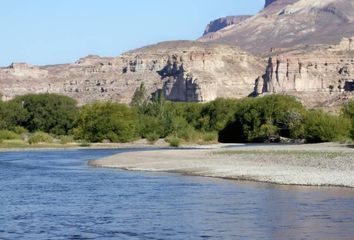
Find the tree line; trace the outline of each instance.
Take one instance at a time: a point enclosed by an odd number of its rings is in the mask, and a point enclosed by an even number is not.
[[[350,102],[343,107],[340,114],[334,115],[318,110],[308,110],[298,101],[294,97],[281,95],[272,95],[254,98],[234,99],[220,99],[207,103],[179,103],[166,101],[162,95],[158,94],[151,99],[146,97],[146,92],[143,84],[135,93],[130,105],[108,102],[99,102],[79,107],[76,101],[66,96],[54,94],[30,94],[17,97],[10,101],[0,103],[0,139],[8,139],[26,133],[37,137],[40,142],[45,133],[52,136],[59,136],[67,141],[73,139],[91,142],[128,142],[143,138],[153,143],[162,137],[173,142],[181,140],[189,142],[223,142],[227,143],[262,142],[276,142],[283,138],[294,141],[305,141],[311,143],[337,141],[345,141],[354,138],[354,101]]]

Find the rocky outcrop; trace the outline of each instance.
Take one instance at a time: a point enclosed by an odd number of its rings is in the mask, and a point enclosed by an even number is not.
[[[320,44],[336,44],[344,37],[354,36],[354,1],[346,0],[279,0],[275,1],[266,1],[266,8],[254,16],[245,20],[240,24],[233,25],[202,37],[198,41],[207,42],[226,43],[236,45],[248,51],[259,54],[266,55],[270,55],[270,49],[275,48],[287,48],[296,46]]]
[[[216,32],[226,27],[233,25],[238,24],[243,21],[251,17],[250,15],[243,15],[241,16],[231,16],[220,18],[210,22],[207,26],[205,30],[203,35],[205,35]]]
[[[253,92],[255,79],[264,72],[265,62],[233,46],[183,41],[179,42],[167,42],[128,52],[116,58],[103,58],[96,56],[90,56],[83,58],[72,64],[45,66],[33,66],[25,64],[14,64],[7,68],[0,69],[0,90],[4,100],[11,99],[17,95],[29,93],[59,93],[75,98],[82,104],[97,101],[112,101],[129,103],[136,88],[143,82],[150,94],[159,91],[163,91],[167,99],[175,101],[191,101],[200,102],[211,101],[218,97],[226,97],[237,98],[247,96]]]
[[[278,0],[266,0],[264,8],[268,7],[269,5]]]
[[[270,58],[268,64],[265,75],[263,76],[264,82],[260,81],[256,87],[258,93],[283,93],[298,96],[307,105],[322,105],[332,98],[347,98],[353,95],[354,85],[354,49],[351,48],[351,38],[344,38],[339,45],[323,46],[318,46],[314,49],[308,49],[304,46],[302,51],[295,50],[282,53]]]

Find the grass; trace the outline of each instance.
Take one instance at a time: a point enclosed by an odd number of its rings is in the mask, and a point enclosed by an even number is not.
[[[0,148],[27,148],[31,146],[26,142],[22,140],[4,140],[0,142]]]
[[[352,153],[344,152],[325,151],[305,150],[229,150],[227,151],[218,152],[215,154],[234,155],[248,155],[273,156],[295,157],[302,158],[321,158],[332,159],[340,157],[348,157],[352,155]]]

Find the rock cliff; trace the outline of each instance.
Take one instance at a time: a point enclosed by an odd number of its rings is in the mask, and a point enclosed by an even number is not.
[[[105,58],[94,56],[85,57],[72,64],[45,66],[37,66],[21,63],[15,63],[6,68],[0,68],[0,93],[5,101],[26,93],[59,93],[75,98],[81,104],[97,101],[112,101],[129,103],[136,88],[144,82],[149,94],[163,91],[167,99],[175,101],[185,101],[204,102],[213,100],[218,97],[237,98],[260,94],[280,93],[294,95],[309,107],[338,105],[354,95],[354,36],[354,0],[266,0],[264,10],[252,17],[246,16],[224,18],[214,21],[207,27],[205,36],[198,41],[180,41],[166,42],[134,50],[117,57]],[[252,55],[247,50],[257,53]]]
[[[81,104],[105,100],[129,103],[136,88],[143,82],[151,94],[157,91],[163,91],[167,99],[175,101],[193,101],[198,102],[211,101],[218,97],[226,97],[237,98],[247,96],[253,92],[255,79],[264,72],[266,62],[245,52],[233,46],[184,41],[177,42],[167,42],[154,45],[128,52],[116,58],[103,58],[96,56],[90,56],[83,58],[72,64],[45,66],[35,66],[24,64],[13,64],[9,67],[0,69],[0,91],[5,101],[19,95],[30,93],[59,93],[75,98]]]
[[[267,69],[262,81],[259,82],[256,88],[259,93],[284,93],[293,95],[298,97],[308,105],[313,106],[319,106],[328,103],[329,99],[345,100],[353,95],[354,91],[354,50],[352,46],[354,38],[345,38],[337,45],[303,46],[302,50],[296,49],[289,49],[284,52],[279,52],[274,56],[269,59]]]
[[[250,15],[244,15],[240,16],[231,16],[220,18],[210,22],[207,26],[205,30],[203,35],[205,36],[205,35],[216,32],[226,27],[237,24],[251,17]]]

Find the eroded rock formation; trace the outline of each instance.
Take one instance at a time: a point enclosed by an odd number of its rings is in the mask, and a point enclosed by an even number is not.
[[[207,26],[205,30],[203,35],[205,35],[216,32],[226,27],[237,24],[251,17],[250,15],[243,15],[241,16],[231,16],[220,18],[210,22]]]
[[[0,90],[5,100],[27,93],[57,93],[67,95],[78,100],[80,104],[98,101],[113,101],[129,103],[136,88],[143,82],[151,94],[161,89],[165,94],[166,98],[175,101],[194,101],[198,102],[211,101],[218,97],[228,97],[235,98],[244,97],[252,93],[255,79],[264,72],[265,62],[233,46],[184,41],[179,42],[167,42],[132,51],[115,58],[103,58],[96,56],[90,56],[81,59],[74,64],[57,65],[37,67],[25,64],[14,64],[7,68],[0,69]]]
[[[261,88],[263,93],[284,93],[297,96],[308,105],[322,105],[332,98],[347,98],[353,95],[354,87],[354,50],[351,46],[353,38],[345,38],[337,45],[324,45],[313,47],[308,47],[304,46],[302,50],[290,50],[286,52],[280,53],[270,58],[268,64],[265,75],[263,77],[264,81],[258,83],[256,88],[259,92]]]

